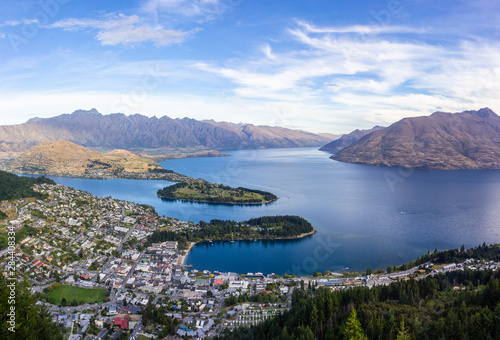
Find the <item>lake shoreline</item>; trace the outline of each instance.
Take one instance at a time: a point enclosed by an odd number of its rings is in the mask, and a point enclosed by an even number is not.
[[[192,248],[195,245],[200,242],[190,242],[190,243],[187,249],[181,251],[185,253],[185,255],[180,255],[179,257],[178,264],[184,267],[185,265],[185,261],[189,252]]]
[[[260,202],[237,203],[233,202],[218,202],[202,200],[190,200],[175,198],[165,197],[158,195],[156,195],[160,198],[164,200],[175,201],[188,202],[199,203],[203,203],[217,205],[234,205],[238,206],[255,205],[263,205],[268,204],[274,202],[278,200],[278,198],[272,200]]]

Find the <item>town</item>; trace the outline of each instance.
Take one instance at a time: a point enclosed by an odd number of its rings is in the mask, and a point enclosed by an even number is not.
[[[28,279],[32,285],[31,292],[39,298],[37,303],[45,305],[53,319],[63,330],[67,339],[114,339],[191,338],[195,339],[212,338],[225,329],[254,325],[290,309],[294,290],[327,287],[333,290],[342,290],[350,287],[387,285],[398,280],[420,279],[442,272],[461,270],[499,270],[499,262],[468,259],[461,263],[435,264],[430,262],[402,271],[387,273],[383,270],[361,273],[315,273],[308,277],[255,273],[242,274],[192,269],[184,265],[185,250],[181,250],[177,241],[151,243],[149,237],[156,231],[186,232],[198,229],[198,224],[158,215],[153,207],[115,199],[110,197],[99,197],[57,184],[36,184],[34,190],[45,195],[46,199],[27,198],[0,202],[0,210],[8,216],[3,227],[16,231],[15,257],[19,277]],[[8,249],[4,244],[0,253],[3,269],[7,269]]]

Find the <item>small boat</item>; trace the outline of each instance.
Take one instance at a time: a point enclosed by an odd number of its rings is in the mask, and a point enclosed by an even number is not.
[[[231,239],[230,243],[234,243],[236,241],[232,240]]]

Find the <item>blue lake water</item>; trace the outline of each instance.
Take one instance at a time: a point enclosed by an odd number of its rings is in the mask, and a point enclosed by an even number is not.
[[[267,205],[236,206],[161,200],[155,192],[169,183],[164,181],[124,180],[97,180],[51,177],[59,183],[102,196],[108,196],[155,206],[158,213],[190,221],[209,220],[214,218],[240,220],[266,215],[293,214],[305,217],[319,232],[302,240],[206,243],[195,246],[188,255],[186,262],[195,268],[243,273],[249,272],[309,274],[316,270],[342,271],[346,268],[360,272],[369,267],[377,269],[410,261],[428,250],[475,246],[484,243],[500,243],[500,171],[490,170],[448,171],[410,171],[337,162],[329,159],[329,155],[313,148],[228,151],[232,157],[180,159],[162,162],[162,166],[180,173],[214,182],[269,191],[277,195],[280,199]]]

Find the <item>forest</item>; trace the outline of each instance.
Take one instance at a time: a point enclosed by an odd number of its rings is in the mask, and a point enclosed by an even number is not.
[[[150,243],[170,241],[178,241],[180,249],[185,249],[187,242],[197,242],[205,240],[230,240],[261,239],[294,238],[306,233],[310,233],[315,231],[312,225],[302,217],[285,215],[286,216],[268,216],[255,218],[242,222],[215,219],[207,223],[203,221],[199,221],[199,228],[193,231],[176,232],[172,231],[155,231],[148,239]]]
[[[313,285],[308,288],[301,282],[302,289],[293,290],[292,307],[290,311],[250,328],[238,328],[233,332],[227,331],[218,339],[385,339],[498,339],[500,335],[500,272],[484,271],[454,271],[419,280],[412,279],[396,282],[388,286],[378,286],[371,289],[361,287],[336,291]]]
[[[38,178],[18,176],[4,171],[0,171],[0,183],[3,183],[0,187],[0,200],[7,200],[30,197],[38,198],[42,198],[46,197],[43,194],[33,191],[32,186],[35,184],[40,184],[44,183],[51,184],[55,184],[55,182],[45,177],[36,177]]]

